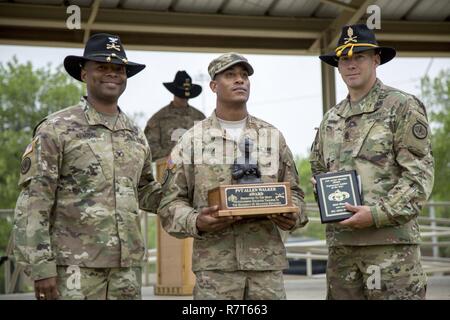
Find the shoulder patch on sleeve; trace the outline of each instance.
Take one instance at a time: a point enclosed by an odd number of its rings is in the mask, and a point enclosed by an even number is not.
[[[39,137],[35,137],[30,144],[29,143],[25,150],[23,156],[22,154],[22,159],[24,159],[24,158],[35,150],[35,145]]]
[[[18,183],[19,186],[23,186],[25,183],[38,174],[38,166],[39,164],[37,160],[38,154],[37,156],[39,140],[40,136],[38,134],[32,141],[25,150],[20,163],[20,175]]]
[[[431,149],[430,133],[430,129],[425,116],[417,111],[411,113],[409,124],[406,129],[405,132],[404,142],[406,147],[413,153],[420,157],[425,156]]]
[[[24,157],[21,162],[20,167],[21,174],[26,174],[29,170],[31,166],[31,161],[30,157]]]
[[[415,124],[412,127],[412,131],[414,136],[419,139],[425,139],[428,135],[428,130],[426,126],[424,124],[417,120]]]

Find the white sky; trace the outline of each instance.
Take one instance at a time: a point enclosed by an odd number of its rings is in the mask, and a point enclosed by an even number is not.
[[[314,128],[319,126],[322,116],[322,105],[320,73],[320,61],[318,57],[310,56],[301,56],[245,55],[256,72],[251,77],[251,93],[247,106],[250,113],[276,126],[285,136],[288,144],[294,154],[306,156],[315,134]],[[163,86],[161,82],[172,82],[177,70],[185,70],[193,77],[193,82],[203,86],[203,93],[189,103],[209,116],[215,107],[215,96],[209,88],[209,77],[207,73],[207,67],[210,61],[220,54],[160,52],[127,50],[128,60],[143,63],[148,66],[140,73],[128,80],[127,88],[119,101],[121,108],[127,113],[143,112],[146,117],[138,119],[138,123],[143,129],[150,116],[169,103],[173,95]],[[450,68],[450,58],[396,58],[378,68],[378,76],[386,84],[416,95],[420,95],[420,79],[428,70],[428,75],[434,77],[441,69]],[[4,63],[16,55],[20,62],[31,61],[34,67],[40,67],[50,63],[54,66],[59,65],[67,55],[82,55],[82,49],[0,45],[0,62]],[[347,92],[338,72],[336,75],[337,101],[344,99]]]

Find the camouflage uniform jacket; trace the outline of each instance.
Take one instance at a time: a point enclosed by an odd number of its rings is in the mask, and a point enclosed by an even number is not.
[[[285,234],[267,218],[249,218],[243,219],[226,228],[216,232],[205,232],[199,233],[196,227],[196,219],[201,209],[208,206],[208,191],[222,184],[232,184],[231,167],[237,156],[237,144],[221,127],[213,111],[212,116],[197,124],[182,137],[172,152],[168,162],[168,167],[163,185],[163,195],[158,212],[163,228],[171,235],[179,238],[194,237],[193,254],[193,271],[206,270],[222,270],[226,271],[245,270],[280,270],[287,267],[286,251],[282,239]],[[298,183],[298,175],[292,155],[281,133],[268,123],[249,115],[242,136],[252,137],[255,132],[261,140],[251,139],[259,142],[257,160],[262,176],[262,182],[290,182],[293,204],[301,208],[300,218],[295,228],[305,225],[308,221],[304,209],[304,194]],[[270,134],[269,143],[263,145],[261,141]],[[183,153],[182,148],[195,147],[190,151]],[[187,158],[181,163],[182,153]],[[203,157],[203,163],[199,163],[199,157]]]
[[[26,264],[32,278],[39,279],[56,276],[56,265],[73,265],[94,268],[140,266],[144,252],[144,245],[140,229],[139,205],[144,210],[156,212],[161,194],[160,184],[154,181],[151,169],[151,152],[143,133],[123,112],[119,113],[115,127],[105,121],[99,113],[82,98],[81,103],[50,115],[38,126],[31,144],[27,148],[23,156],[19,184],[21,191],[17,201],[15,212],[15,253],[18,261]]]
[[[194,107],[188,105],[188,107],[176,107],[171,103],[164,107],[151,117],[147,123],[144,131],[151,149],[154,160],[160,159],[168,156],[178,140],[182,135],[184,133],[193,126],[195,121],[200,121],[205,119],[205,115]]]
[[[310,159],[313,174],[355,169],[361,177],[363,204],[370,207],[374,223],[372,227],[361,229],[352,229],[335,224],[327,224],[327,241],[330,246],[351,245],[414,244],[420,241],[419,227],[417,218],[423,204],[431,194],[434,178],[434,163],[431,151],[430,133],[425,108],[418,99],[399,90],[386,86],[378,80],[370,91],[356,106],[351,106],[347,98],[331,109],[325,114],[312,147]]]

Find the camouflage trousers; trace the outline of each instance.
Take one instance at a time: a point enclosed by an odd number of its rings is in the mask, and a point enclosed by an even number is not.
[[[235,300],[269,300],[282,300],[286,299],[283,277],[282,271],[230,271],[208,270],[206,271],[199,271],[195,272],[196,278],[196,282],[193,294],[196,300],[218,299]]]
[[[423,271],[420,260],[420,249],[418,245],[376,245],[372,246],[342,246],[329,248],[329,258],[327,268],[327,299],[367,299],[371,300],[382,299],[390,300],[399,299],[425,299],[427,283],[426,275]]]
[[[119,268],[85,268],[74,265],[70,266],[57,266],[57,284],[60,295],[59,299],[64,300],[105,300],[103,299],[111,300],[128,299],[126,300],[141,299],[141,267]]]

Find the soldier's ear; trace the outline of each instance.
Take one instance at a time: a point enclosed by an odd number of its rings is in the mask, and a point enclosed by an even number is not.
[[[377,67],[380,65],[381,61],[381,57],[379,53],[377,54],[375,54],[375,63]]]
[[[217,82],[214,80],[210,81],[210,85],[209,83],[211,89],[215,94],[217,90]]]
[[[84,82],[86,82],[86,75],[87,73],[84,67],[84,65],[81,69],[81,80]]]

